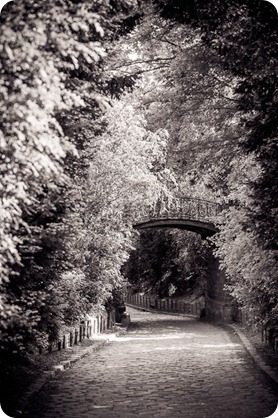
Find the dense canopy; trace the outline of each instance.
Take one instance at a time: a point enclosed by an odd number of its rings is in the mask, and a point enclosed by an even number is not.
[[[0,255],[1,292],[0,321],[2,349],[24,351],[33,346],[46,347],[64,325],[73,323],[86,313],[97,312],[111,300],[114,291],[122,287],[126,275],[135,270],[135,246],[146,267],[133,282],[138,289],[158,292],[160,296],[180,294],[199,283],[198,292],[205,292],[207,245],[195,235],[172,231],[143,233],[140,240],[133,227],[134,216],[159,199],[170,199],[177,194],[212,200],[221,203],[225,208],[215,220],[220,232],[213,237],[215,252],[227,274],[227,287],[239,305],[247,308],[252,322],[277,327],[278,294],[277,267],[277,49],[277,15],[269,2],[248,0],[190,0],[119,1],[99,0],[63,0],[47,3],[39,0],[9,2],[1,12],[0,43],[1,62],[0,101],[1,114]]]

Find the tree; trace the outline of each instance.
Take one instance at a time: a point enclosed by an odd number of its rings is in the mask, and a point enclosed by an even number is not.
[[[150,129],[162,126],[169,131],[167,164],[175,173],[183,193],[215,200],[230,205],[218,219],[220,233],[215,240],[218,254],[230,278],[229,289],[241,304],[248,306],[252,310],[260,306],[260,315],[254,316],[252,321],[275,324],[277,290],[273,283],[274,266],[276,262],[277,224],[276,219],[277,195],[276,191],[277,149],[275,142],[277,118],[275,95],[276,80],[274,75],[277,57],[275,47],[277,36],[276,13],[272,15],[266,3],[242,1],[234,2],[183,2],[174,1],[156,1],[157,9],[149,9],[136,29],[121,42],[129,61],[122,59],[119,64],[112,63],[111,68],[117,73],[142,78],[135,93],[142,100],[137,106],[145,113]],[[240,264],[242,272],[239,282],[233,277],[232,254],[239,256],[237,239],[250,240],[254,245],[239,246],[243,252]],[[253,287],[253,297],[243,297],[249,277],[247,273],[250,260],[257,259],[260,250],[264,261],[260,264],[252,263]],[[262,269],[265,265],[264,295],[260,300],[261,291],[259,278]],[[231,238],[228,244],[225,238],[225,232]]]
[[[134,32],[121,40],[121,48],[129,58],[128,62],[120,53],[116,56],[117,66],[113,61],[109,68],[113,73],[122,75],[127,73],[136,77],[141,73],[141,81],[137,81],[133,95],[137,97],[137,106],[146,116],[150,129],[161,127],[168,130],[169,134],[167,157],[167,163],[174,171],[179,180],[179,187],[187,194],[194,194],[204,198],[221,199],[227,192],[226,178],[229,172],[232,159],[241,154],[238,145],[238,138],[245,134],[245,129],[239,126],[239,121],[242,114],[238,109],[239,97],[235,92],[238,82],[237,78],[225,73],[216,54],[204,45],[199,32],[189,27],[176,24],[167,25],[167,21],[160,18],[152,11],[144,18]]]
[[[239,0],[235,2],[209,1],[205,2],[195,1],[184,3],[175,0],[171,1],[158,1],[157,3],[162,15],[169,19],[184,23],[188,23],[201,30],[203,41],[221,57],[223,67],[240,78],[236,91],[240,96],[240,109],[247,114],[243,120],[249,129],[249,134],[242,139],[241,146],[249,153],[255,152],[258,161],[262,168],[261,176],[253,186],[257,210],[253,217],[257,224],[256,232],[260,239],[263,247],[275,249],[277,241],[277,230],[274,209],[277,205],[277,197],[276,188],[268,189],[269,183],[276,184],[277,147],[275,143],[277,120],[276,98],[275,88],[277,81],[275,74],[275,69],[277,65],[277,55],[275,46],[277,42],[277,14],[274,7],[268,2],[260,1]],[[247,115],[250,110],[254,112],[255,118],[251,118]]]
[[[158,297],[163,297],[187,295],[193,293],[197,296],[204,296],[206,287],[207,261],[207,251],[208,243],[200,239],[202,238],[192,232],[160,228],[157,230],[150,230],[146,229],[141,231],[140,237],[134,245],[136,249],[131,254],[123,270],[132,285],[133,290],[148,293],[155,293]]]
[[[189,24],[201,31],[203,42],[218,54],[224,70],[239,78],[239,82],[234,90],[239,100],[238,108],[242,113],[241,121],[247,132],[237,141],[248,161],[252,160],[251,173],[256,166],[259,175],[252,178],[245,187],[244,205],[241,197],[235,201],[237,205],[236,210],[232,208],[226,212],[226,218],[221,220],[222,232],[217,240],[218,253],[231,279],[230,290],[237,295],[240,303],[260,313],[253,317],[253,321],[277,326],[277,292],[274,268],[277,262],[277,220],[276,216],[277,200],[276,174],[277,170],[277,146],[275,142],[277,121],[276,88],[277,80],[275,73],[277,62],[276,43],[277,45],[277,13],[269,2],[258,1],[214,2],[209,1],[205,2],[194,1],[185,3],[174,0],[157,2],[163,16],[183,24]],[[235,267],[231,262],[231,254],[234,262],[240,263],[238,259],[234,258],[235,254],[240,257],[241,279],[236,283],[237,277],[233,276]],[[251,298],[247,288],[247,283],[252,283]],[[239,246],[239,240],[244,243],[248,241],[251,245]],[[232,238],[227,245],[225,233]],[[261,253],[262,263],[256,261]],[[242,253],[238,253],[238,248],[242,248]],[[248,274],[248,269],[252,271],[252,275]]]
[[[81,113],[95,117],[105,110],[109,102],[101,82],[101,64],[106,54],[104,46],[134,4],[120,1],[114,9],[106,0],[93,3],[88,1],[76,2],[64,0],[49,6],[42,2],[14,2],[7,4],[1,14],[1,80],[0,84],[1,102],[1,128],[0,137],[2,149],[1,181],[1,324],[3,348],[20,350],[37,338],[45,344],[49,336],[56,337],[58,328],[65,320],[64,302],[67,295],[67,284],[71,266],[68,249],[73,243],[73,235],[80,226],[77,212],[75,179],[77,175],[86,177],[86,168],[79,159],[80,150],[84,149],[88,140],[86,127],[79,130],[73,128],[77,115]],[[64,287],[66,291],[62,294],[56,290]],[[77,289],[76,297],[81,293]]]
[[[87,150],[87,157],[89,162],[88,177],[81,200],[86,203],[83,210],[83,227],[78,233],[76,238],[79,248],[76,255],[81,266],[86,275],[91,292],[94,286],[103,288],[101,292],[97,292],[97,298],[93,301],[95,305],[104,303],[107,298],[111,296],[112,290],[122,284],[121,266],[127,259],[132,246],[132,232],[134,219],[150,204],[155,202],[159,193],[168,191],[156,172],[151,171],[155,165],[164,159],[165,137],[163,131],[155,133],[149,132],[146,128],[146,123],[143,117],[135,112],[131,104],[124,104],[118,101],[114,101],[113,106],[108,110],[103,118],[106,128],[104,132],[93,140]]]

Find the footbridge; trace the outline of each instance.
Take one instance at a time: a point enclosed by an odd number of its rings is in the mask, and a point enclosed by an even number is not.
[[[176,197],[176,198],[164,200],[160,198],[155,205],[146,208],[144,214],[135,215],[134,228],[138,230],[149,228],[177,228],[194,232],[200,234],[204,239],[215,234],[218,230],[215,224],[217,215],[223,210],[223,206],[214,202],[188,197]],[[206,317],[215,321],[226,322],[231,322],[234,316],[232,298],[224,289],[226,279],[225,272],[219,268],[219,260],[214,256],[212,248],[208,262],[209,266],[208,271],[206,301]]]
[[[216,203],[199,199],[187,197],[176,197],[166,201],[162,199],[158,200],[154,206],[148,207],[144,215],[137,218],[134,223],[134,229],[155,228],[168,227],[188,230],[200,234],[204,237],[211,236],[217,232],[217,228],[214,224],[215,219],[222,209],[222,206]]]

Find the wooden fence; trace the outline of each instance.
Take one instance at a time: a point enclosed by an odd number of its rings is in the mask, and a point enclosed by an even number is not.
[[[203,315],[205,307],[205,301],[194,302],[188,303],[174,299],[167,298],[163,299],[139,294],[141,293],[131,294],[128,293],[126,296],[126,303],[137,306],[160,310],[165,312],[178,313],[188,315],[192,315],[200,317]],[[278,333],[276,330],[269,328],[262,328],[261,331],[262,341],[267,345],[271,347],[274,351],[278,353]],[[236,311],[235,320],[240,323],[249,326],[250,316],[249,312],[244,308],[238,308]]]
[[[200,317],[205,309],[205,302],[204,300],[193,302],[188,303],[177,299],[168,298],[162,299],[139,294],[139,293],[134,294],[126,294],[126,303],[137,306],[156,309],[159,310],[174,313],[179,313],[187,315],[192,315]]]

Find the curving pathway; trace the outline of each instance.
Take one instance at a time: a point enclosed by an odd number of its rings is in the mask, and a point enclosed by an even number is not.
[[[116,338],[97,352],[92,353],[75,364],[73,368],[61,373],[44,388],[31,407],[26,417],[31,418],[131,418],[135,417],[154,418],[263,418],[271,415],[275,410],[278,400],[270,383],[243,348],[237,336],[224,328],[191,318],[166,314],[145,312],[130,308],[132,323],[127,334]]]

